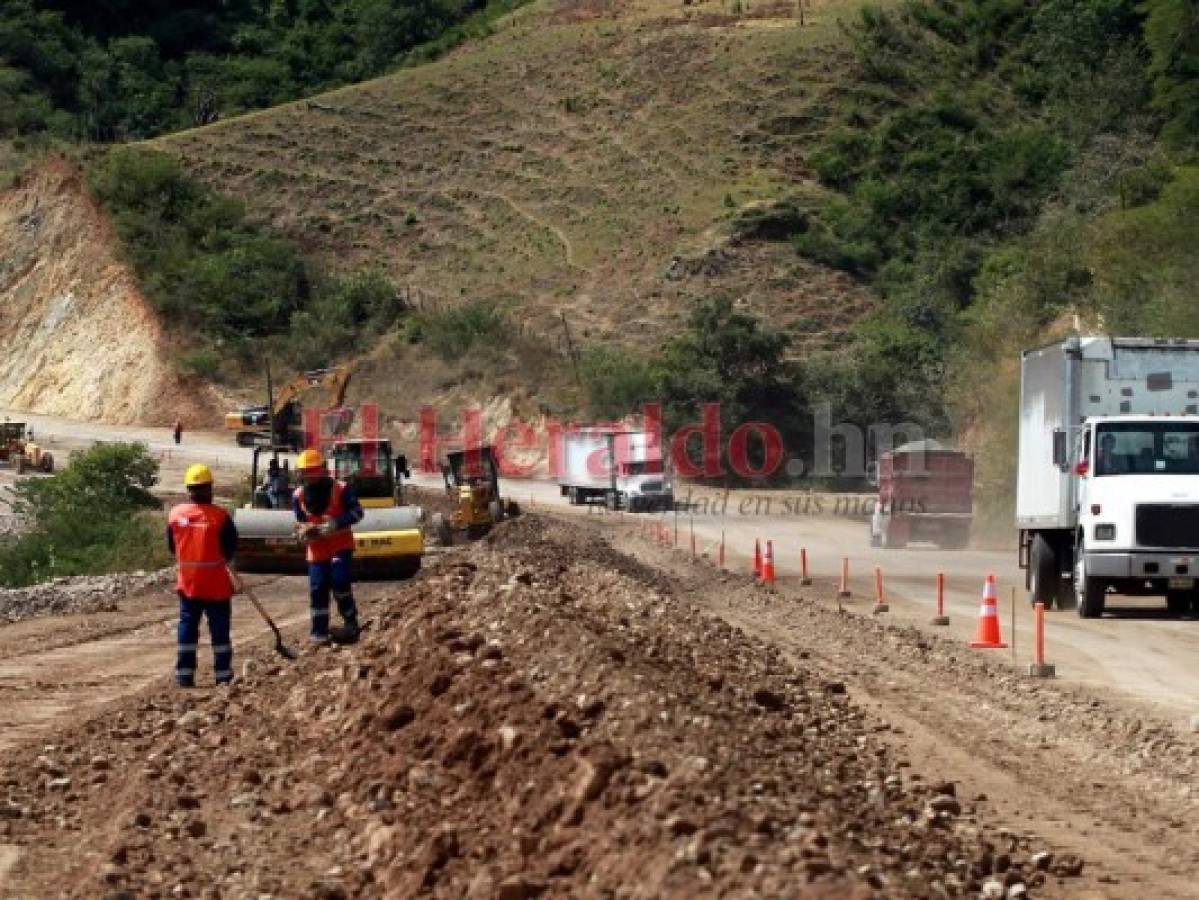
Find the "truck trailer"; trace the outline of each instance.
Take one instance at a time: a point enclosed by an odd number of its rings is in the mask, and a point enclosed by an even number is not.
[[[1199,340],[1092,337],[1072,337],[1022,354],[1016,509],[1020,558],[1032,602],[1074,608],[1086,619],[1102,615],[1109,592],[1129,596],[1164,596],[1170,614],[1199,613],[1196,579],[1199,574]]]
[[[611,510],[624,509],[634,512],[672,509],[674,504],[673,485],[658,441],[647,432],[594,429],[569,429],[561,434],[560,470],[557,477],[561,494],[573,505],[603,502]]]
[[[905,444],[880,456],[875,477],[878,491],[871,522],[871,544],[876,547],[903,548],[911,541],[930,541],[945,549],[961,549],[969,543],[972,515],[973,460],[969,455],[945,446],[934,440],[924,440]]]

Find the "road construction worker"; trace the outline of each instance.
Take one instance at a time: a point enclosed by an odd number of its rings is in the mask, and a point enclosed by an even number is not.
[[[358,614],[352,591],[352,556],[355,542],[350,528],[364,517],[363,510],[352,489],[329,475],[322,455],[318,449],[308,448],[300,454],[296,464],[303,484],[293,494],[293,507],[301,539],[305,541],[310,585],[310,637],[315,642],[353,643],[359,636]],[[331,592],[344,625],[341,629],[329,630]]]
[[[234,556],[238,536],[232,518],[221,508],[213,504],[213,475],[205,464],[193,464],[186,471],[183,481],[191,501],[173,507],[169,513],[167,531],[168,547],[177,560],[177,587],[180,603],[176,681],[181,687],[193,687],[194,683],[201,618],[207,617],[214,658],[214,675],[218,685],[232,682],[231,603],[234,588],[228,567]]]

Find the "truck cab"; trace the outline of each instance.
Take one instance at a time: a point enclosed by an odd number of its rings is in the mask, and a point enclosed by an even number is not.
[[[1074,579],[1076,599],[1084,615],[1101,615],[1108,588],[1126,595],[1165,595],[1170,612],[1181,615],[1196,608],[1195,582],[1199,565],[1199,416],[1146,417],[1140,416],[1091,417],[1083,422],[1076,444],[1076,507],[1078,511]]]

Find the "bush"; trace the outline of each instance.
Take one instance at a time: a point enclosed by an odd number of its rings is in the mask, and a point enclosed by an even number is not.
[[[416,315],[407,333],[410,342],[423,344],[447,361],[459,360],[474,348],[485,345],[494,347],[502,344],[508,335],[509,327],[506,315],[498,305],[490,302],[475,302],[441,311]]]
[[[655,384],[649,361],[606,346],[593,346],[582,353],[579,368],[580,379],[586,391],[588,412],[598,418],[616,420],[640,409],[643,404],[655,399]]]
[[[161,505],[149,490],[157,481],[158,465],[143,444],[99,444],[72,457],[70,464],[53,477],[22,480],[14,488],[14,510],[30,526],[28,532],[0,543],[0,584],[11,587],[27,585],[60,576],[100,574],[137,569],[156,568],[169,563],[160,517],[150,513]]]
[[[209,349],[197,349],[179,354],[176,360],[176,366],[180,373],[186,377],[196,377],[206,380],[218,380],[222,370],[222,361],[220,356],[216,351]]]

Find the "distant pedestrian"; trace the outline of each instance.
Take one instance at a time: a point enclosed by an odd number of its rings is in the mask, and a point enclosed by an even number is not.
[[[181,442],[183,427],[181,421],[177,419],[174,424],[174,443],[178,446]]]
[[[191,501],[173,507],[169,514],[167,532],[168,547],[177,560],[178,572],[176,585],[180,603],[176,681],[180,687],[193,687],[201,619],[207,617],[214,657],[214,675],[218,685],[232,682],[231,605],[234,588],[228,566],[232,560],[237,546],[237,531],[231,517],[221,508],[213,504],[213,476],[207,465],[195,464],[186,469],[184,483]]]

